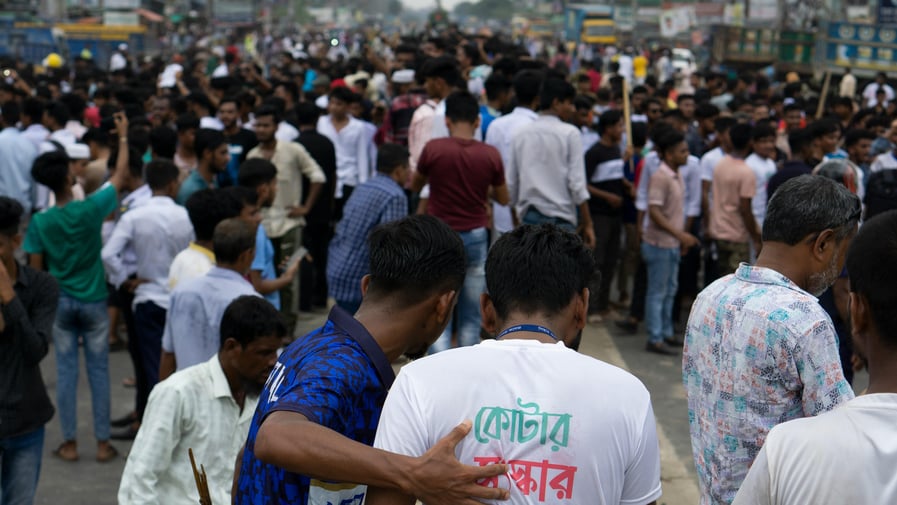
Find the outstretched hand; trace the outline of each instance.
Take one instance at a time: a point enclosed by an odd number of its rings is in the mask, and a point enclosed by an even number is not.
[[[470,466],[460,463],[455,456],[455,448],[470,432],[472,424],[468,419],[456,427],[417,460],[419,464],[409,476],[411,481],[410,493],[428,505],[477,505],[482,500],[507,500],[511,496],[508,489],[487,487],[477,484],[477,482],[508,473],[507,464],[496,464],[484,466]]]

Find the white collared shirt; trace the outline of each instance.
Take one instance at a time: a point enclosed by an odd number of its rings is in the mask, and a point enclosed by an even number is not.
[[[519,127],[529,124],[538,117],[537,113],[529,109],[518,106],[509,114],[497,118],[491,122],[486,133],[485,142],[497,148],[502,158],[503,165],[507,171],[510,158],[510,145],[516,131]],[[493,202],[493,221],[495,229],[500,232],[507,232],[513,230],[513,222],[509,206],[504,206]]]
[[[245,441],[257,405],[258,397],[246,395],[242,410],[234,399],[217,354],[207,361],[177,373],[155,386],[150,396],[142,423],[127,460],[118,492],[118,503],[122,505],[154,504],[185,505],[198,503],[198,496],[187,449],[193,448],[197,466],[203,465],[207,474],[212,502],[218,504],[231,504],[231,487],[235,459]]]
[[[168,286],[168,280],[171,264],[176,255],[189,246],[190,242],[194,238],[193,228],[186,210],[167,196],[153,196],[142,206],[124,213],[112,233],[101,254],[110,279],[117,287],[129,277],[122,253],[129,247],[133,248],[137,261],[137,277],[148,281],[139,285],[135,291],[134,306],[149,301],[164,309],[168,309],[170,294]]]
[[[369,179],[371,174],[370,157],[370,151],[371,139],[368,131],[363,122],[351,117],[347,125],[338,132],[332,123],[331,115],[320,117],[317,126],[317,131],[331,140],[336,150],[337,162],[335,198],[342,198],[344,186],[356,187]]]

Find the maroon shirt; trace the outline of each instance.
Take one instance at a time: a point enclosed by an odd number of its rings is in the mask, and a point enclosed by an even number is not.
[[[429,141],[425,146],[419,160],[417,168],[421,174],[429,178],[430,194],[428,205],[428,213],[444,221],[458,233],[488,226],[487,201],[489,186],[499,187],[505,184],[504,172],[501,157],[497,149],[480,141],[454,138],[441,138]]]

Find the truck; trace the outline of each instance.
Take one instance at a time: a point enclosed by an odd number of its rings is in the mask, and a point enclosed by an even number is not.
[[[37,22],[18,21],[8,18],[2,18],[0,22],[0,56],[6,56],[14,58],[19,58],[30,64],[40,64],[43,59],[51,53],[59,54],[63,59],[68,60],[69,48],[63,31],[48,24]]]
[[[604,44],[613,45],[617,43],[616,29],[613,14],[613,7],[606,5],[580,4],[568,4],[564,12],[564,32],[567,43]]]

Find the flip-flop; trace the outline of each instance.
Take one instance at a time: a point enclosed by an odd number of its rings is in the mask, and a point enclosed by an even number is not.
[[[96,461],[103,463],[108,462],[116,458],[119,454],[117,450],[114,446],[108,445],[105,452],[98,452],[96,456]]]
[[[57,449],[53,451],[53,455],[58,458],[70,462],[74,462],[79,460],[79,456],[77,452],[77,448],[69,446],[67,443],[62,443]],[[68,449],[70,450],[63,450]]]

